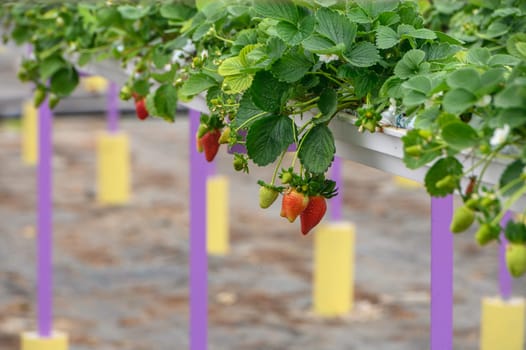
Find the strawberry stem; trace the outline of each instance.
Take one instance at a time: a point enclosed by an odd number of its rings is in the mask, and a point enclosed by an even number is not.
[[[292,167],[294,168],[296,160],[297,160],[299,152],[302,146],[305,139],[308,134],[312,129],[312,127],[309,129],[308,129],[304,136],[302,138],[295,153],[291,166]],[[304,126],[300,129],[300,132],[308,125],[313,123],[310,122]]]
[[[250,122],[257,118],[258,118],[269,112],[262,112],[250,118],[244,122],[237,128],[235,130],[236,132],[243,128],[245,126]]]
[[[506,202],[503,208],[497,217],[494,218],[492,222],[493,225],[498,225],[506,213],[516,201],[520,199],[526,192],[526,185],[525,185],[513,194]]]
[[[285,155],[287,152],[287,150],[283,151],[275,168],[273,174],[272,179],[270,184],[273,186],[274,186],[276,178],[277,178],[278,170],[279,169],[281,165]]]

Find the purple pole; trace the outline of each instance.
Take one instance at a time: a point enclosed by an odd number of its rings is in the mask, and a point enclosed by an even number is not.
[[[118,95],[118,87],[116,83],[110,82],[108,89],[107,96],[107,128],[110,133],[115,133],[118,131],[119,115],[119,109],[118,104],[119,100]]]
[[[330,200],[330,217],[332,221],[340,221],[342,218],[343,194],[342,168],[342,161],[340,157],[335,157],[331,169],[331,174],[332,180],[336,182],[336,186],[338,189],[338,195]]]
[[[508,242],[503,231],[500,236],[501,241],[499,251],[499,286],[501,298],[504,300],[508,300],[512,294],[512,290],[513,280],[507,268],[506,259],[506,249]],[[501,221],[501,226],[505,227],[508,221],[512,219],[512,212],[507,212]]]
[[[432,198],[431,201],[431,350],[453,350],[453,345],[452,341],[453,333],[453,236],[449,229],[453,211],[453,196],[450,195],[444,198]]]
[[[52,158],[52,113],[46,100],[39,108],[39,142],[38,175],[38,248],[37,277],[38,299],[37,303],[38,311],[38,330],[40,337],[48,337],[51,335],[52,323],[52,215]]]
[[[207,258],[206,225],[206,181],[208,170],[208,165],[202,154],[199,154],[196,149],[195,138],[200,122],[200,112],[191,109],[189,113],[190,125],[189,145],[190,153],[190,271],[190,350],[207,350],[207,330],[208,325],[207,314],[208,293]]]

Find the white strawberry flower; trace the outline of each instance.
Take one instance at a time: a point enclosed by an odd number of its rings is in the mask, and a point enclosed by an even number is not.
[[[188,54],[192,54],[195,53],[196,49],[196,48],[192,40],[188,39],[185,45],[182,49],[182,51]]]
[[[492,97],[489,95],[484,95],[478,102],[477,100],[476,106],[480,107],[484,107],[488,106],[491,102],[492,101]]]
[[[382,112],[381,113],[382,119],[380,120],[380,124],[387,125],[395,125],[397,108],[396,101],[394,98],[389,98],[390,104],[388,108]]]
[[[491,146],[496,147],[497,147],[504,143],[508,137],[510,130],[510,126],[507,124],[505,124],[504,127],[495,129],[494,133],[490,141]]]
[[[319,60],[325,63],[329,63],[333,61],[335,61],[339,59],[339,56],[335,54],[328,55],[324,54],[320,54],[322,55],[317,55],[319,56]]]

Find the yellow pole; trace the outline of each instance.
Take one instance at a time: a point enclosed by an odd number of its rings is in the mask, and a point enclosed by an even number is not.
[[[524,350],[525,306],[525,301],[521,298],[514,298],[507,301],[497,298],[483,298],[482,303],[481,328],[480,345],[480,350]]]
[[[23,103],[22,110],[22,158],[25,164],[30,165],[36,165],[38,158],[38,118],[37,109],[34,107],[33,102],[28,100]]]
[[[393,176],[393,180],[396,186],[401,187],[399,188],[411,189],[420,188],[424,187],[418,182],[408,178],[400,176],[396,175],[398,176]]]
[[[108,88],[109,83],[108,82],[104,77],[98,76],[87,76],[89,77],[84,77],[81,82],[82,85],[85,90],[90,93],[99,94],[105,93]]]
[[[130,198],[130,171],[129,140],[127,134],[122,132],[114,133],[102,132],[97,139],[97,198],[100,203],[105,204],[124,204],[128,202]]]
[[[218,255],[226,255],[229,250],[229,205],[228,196],[229,186],[228,177],[216,175],[217,176],[212,176],[207,179],[207,249],[209,254]]]
[[[21,350],[68,350],[68,338],[66,334],[58,332],[53,332],[50,338],[41,338],[37,333],[33,332],[26,332],[21,335]]]
[[[354,279],[354,262],[355,226],[348,222],[335,222],[321,225],[314,234],[314,286],[313,290],[314,312],[322,316],[328,317],[342,315],[347,313],[351,310],[353,305],[354,291],[353,287]]]

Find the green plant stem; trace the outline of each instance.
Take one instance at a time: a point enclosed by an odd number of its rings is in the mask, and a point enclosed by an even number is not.
[[[320,97],[321,96],[317,96],[309,100],[304,102],[300,102],[293,105],[293,107],[299,107],[312,104],[313,103],[318,101]]]
[[[270,185],[274,186],[278,171],[287,152],[287,150],[286,150],[284,151],[283,151],[275,168],[273,174]]]
[[[310,72],[306,74],[310,74],[321,75],[332,81],[338,85],[343,88],[345,88],[345,84],[342,82],[334,78],[334,77],[327,73],[325,72],[320,71],[316,72]]]
[[[312,121],[309,121],[298,130],[298,134],[301,134],[308,126],[312,124]],[[321,117],[321,113],[319,113],[312,119],[315,119],[319,117],[320,115]]]
[[[525,181],[520,177],[517,178],[509,182],[501,188],[498,189],[499,192],[503,195],[510,189],[522,181]]]
[[[291,166],[292,167],[294,168],[296,160],[297,160],[298,156],[299,153],[308,133],[312,130],[312,126],[305,134],[302,138],[295,153]],[[310,121],[299,130],[303,130],[307,125],[312,124]]]
[[[218,39],[223,41],[224,42],[228,43],[232,45],[234,44],[234,41],[220,36],[214,31],[214,37]]]
[[[255,119],[256,119],[269,112],[262,112],[250,118],[244,122],[237,128],[235,130],[236,132],[243,128],[244,126]]]
[[[495,217],[492,221],[492,225],[498,225],[506,213],[516,201],[520,199],[526,192],[526,185],[524,185],[521,189],[515,192],[506,202],[503,208],[497,217]]]

